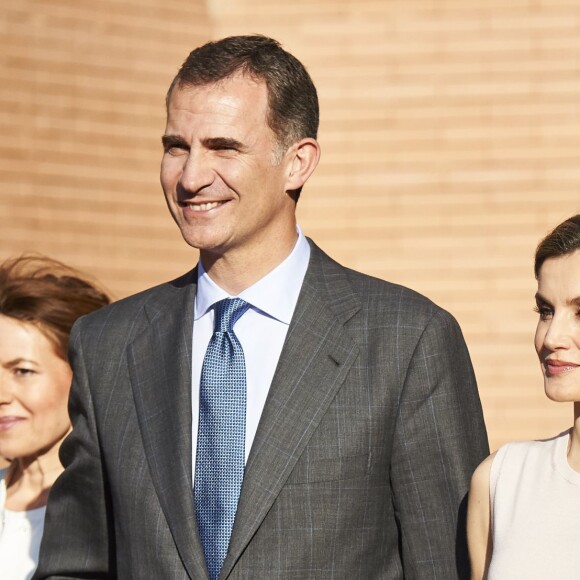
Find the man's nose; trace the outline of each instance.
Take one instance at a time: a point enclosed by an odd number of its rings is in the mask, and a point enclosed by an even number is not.
[[[202,190],[212,184],[214,179],[214,172],[208,155],[204,152],[200,151],[196,151],[192,149],[189,153],[182,172],[179,182],[182,188],[186,191],[196,193]]]

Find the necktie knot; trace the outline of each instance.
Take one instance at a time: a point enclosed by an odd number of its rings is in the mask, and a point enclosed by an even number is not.
[[[231,332],[236,322],[244,313],[249,308],[249,304],[240,298],[227,298],[229,299],[224,299],[215,304],[215,309],[214,332]]]

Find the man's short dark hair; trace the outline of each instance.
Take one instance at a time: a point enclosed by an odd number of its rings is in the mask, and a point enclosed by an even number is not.
[[[240,72],[265,83],[267,88],[269,109],[267,117],[268,126],[272,129],[280,146],[285,150],[291,145],[305,137],[316,138],[319,121],[319,109],[317,92],[312,80],[302,63],[281,47],[280,43],[273,39],[260,35],[233,36],[209,43],[195,49],[187,57],[173,81],[167,95],[167,103],[174,88],[213,84]]]

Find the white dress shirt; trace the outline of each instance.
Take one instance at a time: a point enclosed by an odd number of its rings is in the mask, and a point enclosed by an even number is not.
[[[253,285],[238,295],[251,306],[235,324],[234,331],[242,346],[245,355],[247,392],[245,455],[247,461],[272,380],[274,375],[307,269],[310,256],[310,247],[301,230],[297,227],[298,239],[290,255],[272,271]],[[234,298],[212,281],[199,261],[197,288],[194,315],[192,359],[192,445],[193,455],[192,470],[195,477],[195,468],[199,419],[199,395],[201,370],[208,344],[213,334],[214,322],[214,304],[223,298]]]
[[[0,568],[2,580],[30,580],[37,566],[40,546],[43,531],[46,506],[25,511],[13,511],[5,509],[5,504],[7,495],[6,480],[8,469],[0,470]]]

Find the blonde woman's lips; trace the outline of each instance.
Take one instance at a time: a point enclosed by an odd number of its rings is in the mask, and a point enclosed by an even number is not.
[[[7,431],[11,429],[25,420],[24,418],[15,416],[7,416],[3,417],[0,417],[0,432]]]

